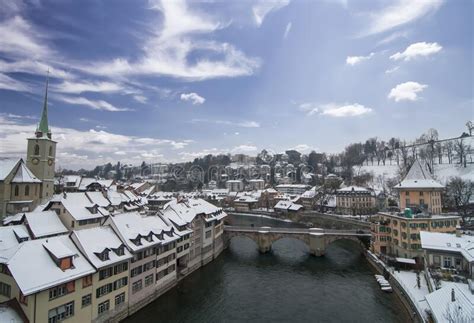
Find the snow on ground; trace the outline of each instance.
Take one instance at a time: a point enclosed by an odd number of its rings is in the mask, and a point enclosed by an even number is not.
[[[467,167],[463,167],[462,165],[458,164],[435,164],[434,169],[434,177],[444,185],[450,178],[458,176],[465,180],[469,180],[474,181],[474,164],[467,164]],[[375,180],[379,175],[387,178],[393,178],[397,176],[398,170],[398,166],[386,164],[387,165],[370,165],[358,166],[354,167],[355,173],[360,173],[365,172],[372,173]]]
[[[425,310],[429,308],[428,304],[425,299],[425,296],[429,294],[429,292],[427,284],[423,274],[420,272],[420,288],[418,288],[417,283],[417,274],[413,271],[399,271],[401,272],[394,271],[393,274],[396,279],[414,302],[420,311],[424,316],[426,312]]]

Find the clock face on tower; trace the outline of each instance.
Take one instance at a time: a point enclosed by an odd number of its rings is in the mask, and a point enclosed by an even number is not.
[[[51,159],[48,160],[48,165],[52,166],[51,165],[53,164],[53,160]]]
[[[39,163],[39,159],[37,158],[33,158],[32,161],[33,164],[36,165]]]

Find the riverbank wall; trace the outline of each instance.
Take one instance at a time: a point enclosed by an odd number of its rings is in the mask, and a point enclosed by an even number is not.
[[[400,285],[396,279],[388,269],[385,264],[369,251],[368,250],[365,254],[368,262],[375,271],[380,274],[385,276],[385,277],[389,282],[395,294],[403,305],[408,315],[412,318],[412,322],[419,323],[424,323],[423,312],[422,314],[404,289],[402,285]],[[389,275],[389,278],[387,279],[386,275]]]

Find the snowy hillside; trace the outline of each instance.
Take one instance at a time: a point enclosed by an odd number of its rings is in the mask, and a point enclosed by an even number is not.
[[[465,168],[458,164],[442,164],[434,166],[434,177],[444,185],[450,178],[458,176],[465,180],[469,180],[474,181],[474,164],[468,164],[466,168]],[[365,166],[360,166],[354,167],[355,174],[360,173],[367,172],[373,174],[374,179],[380,176],[385,177],[385,179],[392,178],[396,177],[398,172],[398,165],[388,165],[382,166],[373,165]]]

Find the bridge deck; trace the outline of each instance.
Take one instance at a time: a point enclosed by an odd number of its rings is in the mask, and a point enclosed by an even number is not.
[[[265,232],[281,233],[290,234],[303,234],[318,233],[326,235],[351,236],[365,237],[369,237],[372,235],[368,232],[359,230],[335,230],[331,229],[309,228],[293,228],[271,227],[261,227],[239,226],[229,226],[224,226],[224,231],[231,232],[251,232],[255,233],[264,231]]]

